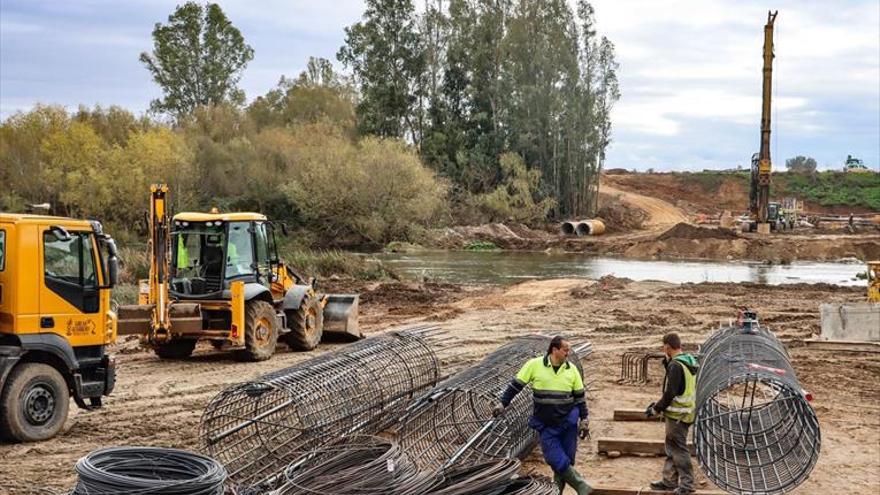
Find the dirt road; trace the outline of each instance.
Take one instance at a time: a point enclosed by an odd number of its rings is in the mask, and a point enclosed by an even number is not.
[[[616,383],[622,351],[656,348],[660,336],[671,329],[679,331],[687,343],[699,343],[710,330],[733,317],[737,306],[751,304],[759,313],[759,317],[787,342],[819,332],[818,302],[864,300],[863,289],[800,285],[775,287],[733,284],[681,285],[608,279],[598,282],[555,280],[525,283],[506,288],[381,283],[346,288],[363,293],[362,324],[368,333],[427,320],[437,321],[455,337],[438,351],[448,371],[470,365],[510,338],[534,332],[563,332],[578,340],[591,340],[596,352],[584,363],[590,390],[593,442],[581,444],[577,466],[591,480],[607,486],[643,486],[656,477],[662,463],[659,458],[606,458],[595,455],[595,437],[627,435],[661,439],[661,424],[618,424],[609,420],[614,407],[642,407],[658,397],[658,384],[627,386]],[[0,445],[0,494],[57,493],[70,489],[75,480],[73,466],[78,458],[99,447],[122,445],[151,445],[197,449],[199,416],[210,398],[227,386],[306,359],[315,354],[282,351],[267,363],[238,363],[206,346],[199,349],[193,358],[180,362],[161,361],[148,352],[138,350],[132,341],[118,346],[119,378],[117,389],[101,411],[74,412],[60,437],[38,444]],[[822,454],[810,478],[794,494],[875,494],[880,481],[880,360],[877,355],[832,353],[790,345],[790,351],[802,385],[812,393],[822,430]],[[547,468],[534,453],[526,467],[548,474]],[[340,344],[321,345],[317,352],[336,350]]]
[[[680,222],[688,222],[689,218],[684,211],[670,203],[661,199],[642,195],[637,193],[625,191],[606,184],[602,184],[601,189],[602,193],[618,197],[620,201],[632,207],[640,209],[647,213],[648,217],[645,223],[645,227],[670,226]]]

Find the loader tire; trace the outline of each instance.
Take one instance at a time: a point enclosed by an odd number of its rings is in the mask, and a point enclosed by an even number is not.
[[[323,312],[318,299],[314,297],[307,296],[296,310],[287,311],[288,324],[289,332],[283,336],[285,342],[291,349],[301,351],[308,351],[317,347],[321,340],[323,332]]]
[[[45,440],[53,437],[61,430],[68,415],[70,396],[68,385],[61,373],[51,366],[43,363],[23,363],[14,368],[7,379],[5,387],[0,395],[0,436],[7,440],[15,442],[31,442]]]
[[[188,358],[193,352],[197,341],[194,339],[176,339],[156,346],[154,350],[155,354],[162,359],[177,360]]]
[[[278,330],[276,326],[276,314],[272,305],[266,301],[254,300],[247,303],[245,310],[245,349],[236,352],[237,359],[244,361],[263,361],[271,358],[275,351],[278,338]]]

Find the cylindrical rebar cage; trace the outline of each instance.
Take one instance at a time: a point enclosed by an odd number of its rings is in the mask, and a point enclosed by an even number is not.
[[[401,445],[423,469],[437,469],[453,462],[470,463],[503,458],[521,458],[527,455],[537,443],[537,434],[527,426],[533,407],[531,387],[527,387],[515,397],[503,416],[492,422],[492,410],[498,404],[501,395],[523,364],[529,359],[544,354],[550,341],[548,336],[531,335],[519,338],[497,349],[477,364],[445,380],[411,406],[397,428],[397,438]],[[569,359],[583,375],[580,359],[589,354],[592,347],[588,344],[574,345]]]
[[[738,494],[782,494],[793,489],[806,479],[816,462],[820,448],[820,433],[818,421],[797,379],[784,346],[770,331],[759,326],[753,313],[746,313],[747,319],[739,324],[718,330],[700,348],[700,369],[697,380],[696,413],[694,440],[698,462],[708,478],[725,491]]]
[[[403,415],[410,401],[436,383],[440,377],[439,360],[424,338],[435,327],[421,327],[369,338],[225,390],[216,396],[207,407],[201,419],[200,434],[203,450],[226,466],[232,482],[242,486],[271,485],[291,462],[309,454],[314,449],[343,435],[355,433],[370,434],[377,433],[393,424]]]

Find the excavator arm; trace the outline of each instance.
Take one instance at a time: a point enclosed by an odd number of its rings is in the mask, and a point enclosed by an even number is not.
[[[185,331],[200,330],[202,323],[200,309],[197,304],[176,303],[171,298],[169,288],[169,279],[171,275],[171,217],[168,206],[168,186],[164,184],[153,184],[150,189],[150,208],[148,221],[149,233],[148,247],[150,262],[149,279],[145,283],[148,292],[139,305],[120,306],[118,314],[118,335],[132,334],[140,335],[143,342],[151,344],[160,344],[172,339],[172,325],[176,330]]]

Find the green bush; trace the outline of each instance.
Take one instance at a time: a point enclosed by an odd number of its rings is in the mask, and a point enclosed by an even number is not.
[[[464,250],[469,251],[488,251],[497,250],[498,248],[494,243],[487,241],[472,241],[464,246]]]

